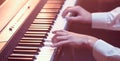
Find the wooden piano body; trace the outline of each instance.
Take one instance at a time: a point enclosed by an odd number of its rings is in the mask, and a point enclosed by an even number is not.
[[[0,6],[0,40],[1,44],[0,57],[0,61],[7,61],[7,58],[10,53],[14,48],[14,46],[16,46],[18,42],[23,35],[21,34],[25,34],[24,33],[30,25],[34,19],[35,17],[41,9],[46,2],[46,0],[7,0],[5,1]]]
[[[47,61],[52,61],[57,59],[58,58],[53,59],[52,56],[57,57],[58,56],[53,53],[56,52],[60,52],[59,49],[55,48],[47,47],[41,47],[43,46],[44,38],[46,38],[47,35],[46,35],[50,30],[51,26],[56,18],[57,14],[58,14],[60,9],[61,9],[62,5],[65,1],[66,0],[21,0],[19,1],[15,0],[9,1],[7,0],[6,2],[1,5],[1,9],[2,7],[5,8],[0,11],[2,13],[0,21],[1,19],[1,32],[0,37],[1,43],[4,43],[5,41],[5,45],[2,48],[0,52],[0,61],[33,61],[39,61],[39,59],[43,60],[43,59]],[[37,54],[42,54],[42,58],[40,55]],[[7,8],[9,7],[13,8],[11,9]],[[53,48],[54,49],[56,50],[54,52]],[[45,44],[49,44],[49,42]],[[36,56],[38,57],[36,60]],[[44,50],[45,48],[47,50]],[[58,53],[57,53],[58,55],[60,54]],[[43,52],[40,51],[42,51],[43,49]],[[11,54],[14,53],[16,54]],[[43,55],[46,54],[48,55]],[[50,54],[51,56],[49,56]],[[25,52],[26,51],[28,52]],[[46,57],[43,57],[44,56]],[[46,58],[47,57],[49,58]]]

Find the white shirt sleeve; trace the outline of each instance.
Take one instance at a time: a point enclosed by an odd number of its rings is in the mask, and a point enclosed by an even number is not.
[[[94,44],[93,51],[93,55],[96,60],[97,61],[120,61],[120,49],[111,45],[106,42],[102,40],[100,40],[96,41],[96,43]]]
[[[120,13],[120,7],[117,7],[117,8],[109,12],[102,12],[92,13],[92,28],[104,29],[111,30],[116,30],[120,31],[120,17],[116,19],[115,19]]]

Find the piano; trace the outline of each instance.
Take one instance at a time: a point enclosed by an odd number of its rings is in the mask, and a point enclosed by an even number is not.
[[[41,61],[39,60],[48,61],[56,61],[60,54],[62,49],[62,47],[51,47],[50,45],[52,44],[51,39],[51,38],[55,35],[51,32],[55,30],[66,29],[67,22],[63,17],[62,19],[61,15],[63,11],[63,10],[69,6],[74,6],[77,0],[6,0],[2,5],[1,3],[0,9],[0,13],[3,15],[0,15],[0,21],[2,21],[0,24],[0,43],[4,43],[5,44],[2,48],[0,52],[0,61]],[[9,10],[6,8],[11,8],[9,7],[13,7],[13,9]],[[9,12],[10,13],[5,13],[4,10],[7,12]],[[18,5],[20,6],[15,6]],[[13,13],[14,11],[14,15]],[[10,4],[7,4],[8,3]],[[12,5],[14,6],[11,6]]]

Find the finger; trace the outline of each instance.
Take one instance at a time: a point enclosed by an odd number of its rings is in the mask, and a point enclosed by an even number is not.
[[[54,37],[53,35],[52,42],[55,43],[65,40],[68,40],[69,39],[69,35],[61,35],[63,36],[59,35],[55,35]]]
[[[52,41],[52,43],[57,43],[59,41],[55,38],[58,36],[54,35],[56,36],[53,36]]]
[[[65,40],[67,41],[61,41],[57,43],[53,43],[52,46],[55,47],[59,47],[66,44],[69,44],[69,41]]]
[[[63,11],[62,16],[64,19],[69,12],[72,14],[73,10],[73,7],[71,6],[69,7],[68,7]]]
[[[66,40],[70,39],[69,38],[68,36],[55,36],[54,38],[53,36],[52,42],[55,43],[60,42]]]
[[[64,30],[56,30],[51,32],[54,33],[54,34],[58,32],[62,32]]]
[[[66,36],[58,36],[54,39],[59,40],[58,43],[59,41],[68,40],[69,39],[69,35],[64,35]]]
[[[71,17],[66,17],[67,20],[71,20],[75,21],[82,20],[81,16],[69,16]]]
[[[67,31],[63,30],[58,30],[51,32],[57,36],[61,36],[66,35],[69,33]]]

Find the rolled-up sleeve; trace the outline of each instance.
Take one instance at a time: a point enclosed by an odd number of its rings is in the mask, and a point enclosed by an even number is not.
[[[93,55],[96,60],[97,61],[120,61],[120,49],[111,45],[106,42],[102,40],[98,40],[94,45],[93,50]]]
[[[116,30],[120,31],[120,16],[119,18],[115,19],[120,13],[120,7],[117,7],[117,8],[111,11],[107,12],[102,12],[92,13],[92,28],[104,29],[111,30]]]

